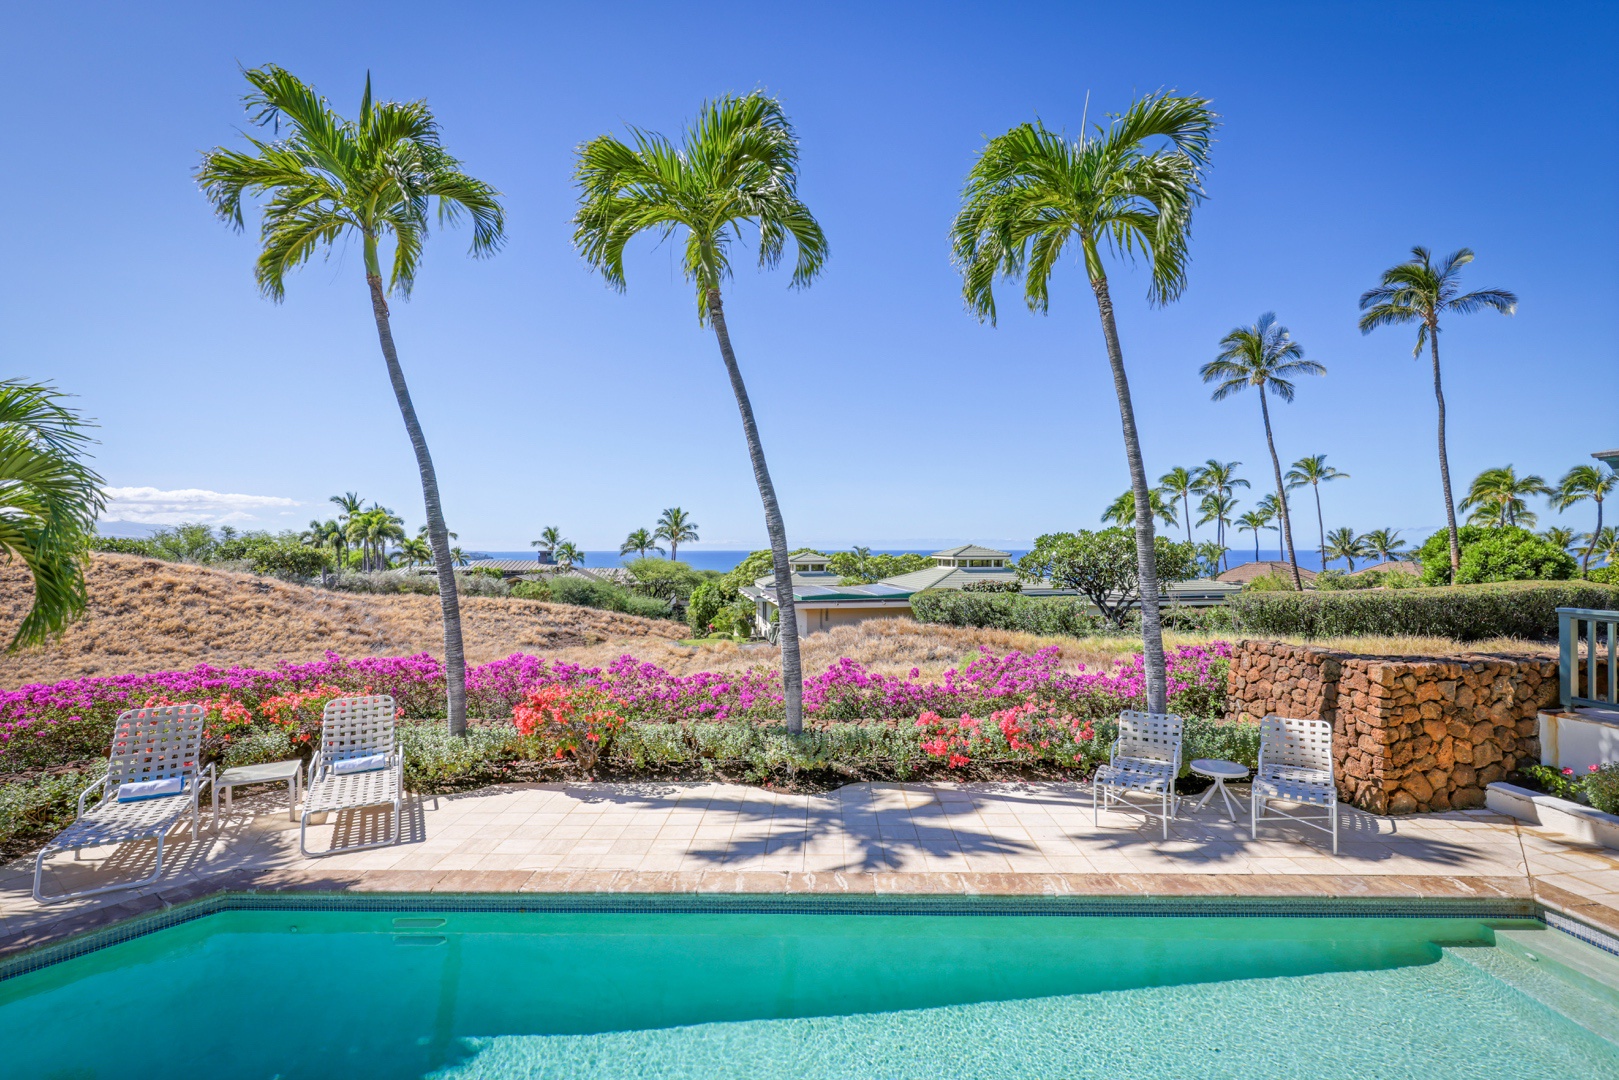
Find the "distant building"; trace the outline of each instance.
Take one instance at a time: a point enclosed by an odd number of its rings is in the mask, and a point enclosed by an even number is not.
[[[1218,575],[1214,580],[1224,583],[1246,585],[1262,576],[1279,576],[1291,580],[1291,565],[1286,561],[1264,560],[1240,564]],[[1316,572],[1300,567],[1299,572],[1301,581],[1307,586],[1315,580]]]

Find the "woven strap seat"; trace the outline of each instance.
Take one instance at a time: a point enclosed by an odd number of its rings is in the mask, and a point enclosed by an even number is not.
[[[305,798],[305,813],[329,812],[340,809],[394,803],[400,796],[399,769],[394,761],[380,770],[342,775],[328,773],[310,782]]]
[[[1331,776],[1314,770],[1276,770],[1275,774],[1255,779],[1252,790],[1257,796],[1313,805],[1327,806],[1336,801],[1336,792]]]
[[[95,847],[151,837],[164,832],[192,811],[193,802],[189,782],[186,790],[178,794],[129,802],[118,802],[114,795],[108,795],[51,841],[49,846],[58,849]]]
[[[1174,782],[1176,771],[1172,763],[1121,758],[1110,764],[1099,766],[1092,782],[1104,786],[1129,790],[1159,793]]]

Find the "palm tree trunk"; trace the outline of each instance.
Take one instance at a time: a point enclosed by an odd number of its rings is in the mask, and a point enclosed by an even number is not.
[[[1147,687],[1147,712],[1159,713],[1167,712],[1166,669],[1162,633],[1159,586],[1156,571],[1154,532],[1149,490],[1136,427],[1131,396],[1116,327],[1113,309],[1105,277],[1097,276],[1091,282],[1097,303],[1117,397],[1136,510],[1135,539],[1136,543],[1142,619],[1143,661]]]
[[[1185,520],[1186,524],[1188,540],[1188,544],[1193,543],[1192,525],[1189,501],[1189,491],[1183,493],[1183,504],[1186,516]]]
[[[1445,504],[1451,566],[1450,584],[1455,584],[1459,574],[1460,553],[1459,546],[1459,535],[1456,519],[1446,441],[1446,413],[1441,381],[1441,371],[1437,338],[1438,326],[1430,323],[1429,332],[1437,409],[1438,451],[1444,500]]]
[[[1302,592],[1302,583],[1293,546],[1290,517],[1279,459],[1275,449],[1264,386],[1259,386],[1258,390],[1268,447],[1272,459],[1274,475],[1277,486],[1279,512],[1281,517],[1283,537],[1296,591]]]
[[[712,286],[707,289],[708,312],[739,410],[753,469],[763,504],[776,585],[786,726],[789,733],[796,734],[802,731],[802,676],[797,625],[785,528],[762,447],[748,393],[730,342],[719,289]]]
[[[677,542],[671,539],[670,553],[669,557],[670,561],[677,561],[677,556],[678,546]]]
[[[1582,575],[1588,576],[1590,559],[1596,545],[1596,537],[1601,534],[1603,526],[1603,499],[1598,495],[1594,499],[1597,510],[1596,528],[1591,540],[1584,553],[1582,563]]]
[[[366,241],[366,268],[376,325],[390,380],[416,457],[422,484],[429,537],[437,566],[450,569],[438,574],[445,647],[448,727],[452,735],[463,736],[466,726],[466,694],[465,661],[457,590],[434,468],[395,349],[381,275],[377,267],[375,241],[368,237]]]
[[[1311,483],[1313,490],[1318,512],[1318,525],[1320,540],[1321,570],[1327,569],[1326,550],[1324,534],[1324,519],[1321,502],[1319,495],[1319,484],[1316,480]]]

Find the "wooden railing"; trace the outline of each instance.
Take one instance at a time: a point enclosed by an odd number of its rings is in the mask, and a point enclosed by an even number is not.
[[[1586,706],[1619,708],[1619,687],[1615,678],[1616,660],[1619,656],[1619,611],[1570,608],[1559,608],[1560,678],[1560,696],[1563,709]]]

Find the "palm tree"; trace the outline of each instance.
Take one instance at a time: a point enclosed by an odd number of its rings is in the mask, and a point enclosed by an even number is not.
[[[1259,533],[1264,530],[1276,527],[1272,523],[1275,519],[1275,512],[1267,506],[1262,508],[1246,512],[1237,519],[1238,528],[1242,531],[1253,531],[1255,540],[1255,562],[1260,561]]]
[[[743,97],[726,96],[706,104],[678,147],[662,135],[631,128],[629,143],[603,135],[578,148],[575,176],[581,188],[581,203],[575,217],[575,243],[588,262],[621,291],[625,286],[623,251],[630,239],[648,229],[665,238],[683,227],[687,235],[682,257],[683,271],[695,285],[698,318],[711,324],[738,408],[750,459],[763,506],[777,590],[786,728],[794,735],[802,730],[802,671],[785,528],[745,383],[732,347],[722,303],[721,283],[731,276],[730,248],[746,222],[758,227],[760,268],[778,265],[790,236],[797,248],[792,285],[807,287],[824,266],[829,249],[821,228],[797,193],[797,137],[777,101],[756,91]]]
[[[81,616],[87,602],[82,568],[104,500],[101,477],[85,463],[91,423],[64,403],[66,397],[52,386],[0,380],[0,551],[19,560],[32,578],[33,600],[9,643],[8,651],[43,642]]]
[[[697,524],[691,520],[684,510],[678,507],[664,509],[653,534],[655,539],[666,540],[669,544],[669,558],[676,561],[679,543],[696,542],[699,538]]]
[[[662,555],[664,550],[656,544],[657,537],[646,529],[641,528],[633,531],[628,535],[619,550],[619,555],[623,556],[634,553],[640,558],[647,558],[647,551],[655,551]]]
[[[1398,538],[1399,531],[1384,528],[1371,531],[1360,537],[1367,557],[1375,557],[1381,562],[1388,562],[1399,558],[1408,546],[1407,542]]]
[[[1504,289],[1486,289],[1459,295],[1459,271],[1475,258],[1471,249],[1461,248],[1436,265],[1428,249],[1418,246],[1412,248],[1413,259],[1384,271],[1380,285],[1362,294],[1359,303],[1363,313],[1358,324],[1363,335],[1380,326],[1416,322],[1419,328],[1412,357],[1420,358],[1424,344],[1430,345],[1438,422],[1438,452],[1449,539],[1452,583],[1459,575],[1460,549],[1446,443],[1446,416],[1438,346],[1441,314],[1464,315],[1491,308],[1507,316],[1515,312],[1518,297]]]
[[[555,553],[558,547],[565,542],[559,528],[555,526],[549,526],[542,530],[540,539],[531,541],[531,547],[537,548],[537,559],[542,562],[546,560],[538,559],[541,554],[553,556],[551,561],[555,561]]]
[[[336,541],[339,548],[339,563],[340,567],[347,563],[348,545],[345,529],[350,519],[363,509],[363,501],[357,492],[347,492],[342,495],[329,497],[328,501],[337,505],[341,511],[336,521],[340,531]]]
[[[1120,526],[1133,525],[1135,518],[1135,496],[1133,491],[1126,490],[1101,514],[1101,522],[1112,523]],[[1149,492],[1149,499],[1153,517],[1166,527],[1179,524],[1176,508],[1173,503],[1166,500],[1162,491],[1154,489]]]
[[[495,189],[467,174],[442,147],[438,125],[425,102],[373,102],[369,74],[356,121],[341,118],[315,90],[280,67],[268,66],[244,73],[253,89],[244,100],[256,124],[288,125],[287,137],[269,142],[248,137],[251,153],[217,148],[205,154],[197,177],[219,217],[241,229],[243,194],[268,195],[261,224],[262,249],[254,270],[261,292],[278,302],[284,297],[284,277],[319,250],[357,233],[376,328],[387,371],[416,459],[423,490],[426,520],[437,565],[449,563],[449,544],[433,464],[395,348],[386,296],[390,291],[408,297],[415,282],[429,228],[428,207],[436,198],[439,223],[452,225],[464,216],[471,218],[473,256],[494,254],[504,239],[504,217]],[[439,574],[439,587],[444,630],[448,728],[456,736],[465,731],[465,662],[454,574]],[[388,283],[384,284],[378,245],[390,237],[395,245]]]
[[[1538,534],[1541,538],[1554,545],[1559,549],[1566,552],[1573,547],[1579,536],[1574,530],[1565,527],[1553,526],[1543,530]]]
[[[1186,526],[1188,543],[1192,542],[1192,520],[1190,502],[1190,497],[1195,491],[1195,479],[1191,471],[1183,467],[1177,466],[1158,479],[1159,490],[1172,500],[1180,500]]]
[[[1619,474],[1610,469],[1589,465],[1579,465],[1569,470],[1562,478],[1552,496],[1553,505],[1560,513],[1587,499],[1593,500],[1596,507],[1596,523],[1592,534],[1601,533],[1603,529],[1603,504],[1606,497],[1619,487]],[[1590,555],[1588,551],[1582,563],[1582,572],[1588,572]]]
[[[1583,550],[1584,557],[1588,561],[1593,556],[1602,558],[1605,566],[1611,567],[1619,564],[1619,530],[1610,524],[1588,535]]]
[[[1207,100],[1161,93],[1138,98],[1127,110],[1071,141],[1037,122],[1022,124],[988,141],[968,175],[952,231],[955,260],[963,275],[966,304],[980,319],[995,320],[994,279],[1022,276],[1025,300],[1032,311],[1048,310],[1050,277],[1069,241],[1077,241],[1097,306],[1118,403],[1136,507],[1135,530],[1148,710],[1160,713],[1166,706],[1166,687],[1152,510],[1131,395],[1104,265],[1104,254],[1146,257],[1151,268],[1150,303],[1172,303],[1185,288],[1191,214],[1203,195],[1201,183],[1218,121]]]
[[[1224,554],[1229,550],[1225,540],[1226,525],[1230,522],[1237,506],[1237,502],[1233,496],[1215,491],[1210,491],[1200,499],[1199,510],[1202,515],[1197,522],[1200,526],[1212,522],[1216,524],[1216,545],[1221,551],[1220,561],[1223,569],[1230,569]]]
[[[1290,404],[1296,392],[1291,377],[1299,375],[1325,376],[1327,370],[1320,363],[1304,359],[1303,347],[1291,337],[1287,328],[1277,323],[1275,314],[1267,311],[1252,327],[1236,327],[1221,340],[1221,351],[1217,358],[1201,367],[1200,374],[1205,383],[1218,383],[1211,398],[1219,401],[1250,386],[1257,390],[1267,442],[1273,466],[1283,539],[1296,591],[1303,589],[1294,548],[1282,470],[1275,447],[1265,391]]]
[[[1236,476],[1236,468],[1242,464],[1238,461],[1221,462],[1216,459],[1210,459],[1193,473],[1193,490],[1203,494],[1199,510],[1205,515],[1197,522],[1202,525],[1214,520],[1217,525],[1216,542],[1225,550],[1225,528],[1236,505],[1234,492],[1237,487],[1250,488],[1249,482]]]
[[[1290,490],[1307,484],[1312,487],[1317,507],[1320,542],[1321,566],[1326,567],[1326,536],[1319,489],[1321,483],[1339,479],[1349,479],[1350,475],[1326,464],[1326,455],[1322,454],[1302,458],[1294,463],[1285,478]]]
[[[1539,518],[1527,509],[1526,497],[1553,494],[1542,477],[1532,474],[1519,478],[1513,466],[1485,469],[1475,478],[1459,508],[1464,511],[1471,510],[1470,523],[1492,525],[1499,527],[1522,524],[1531,528]]]
[[[467,565],[470,561],[460,547],[452,547],[449,552],[449,562],[452,567],[462,567]]]
[[[433,557],[430,545],[421,538],[408,538],[398,541],[398,553],[405,561],[408,567],[432,563]]]
[[[570,569],[577,564],[584,564],[586,554],[571,541],[562,541],[556,548],[554,553],[557,565],[564,570]]]
[[[1355,559],[1365,559],[1369,552],[1364,538],[1356,536],[1350,527],[1340,527],[1328,533],[1325,547],[1329,560],[1344,559],[1348,564],[1350,574],[1355,571]]]

